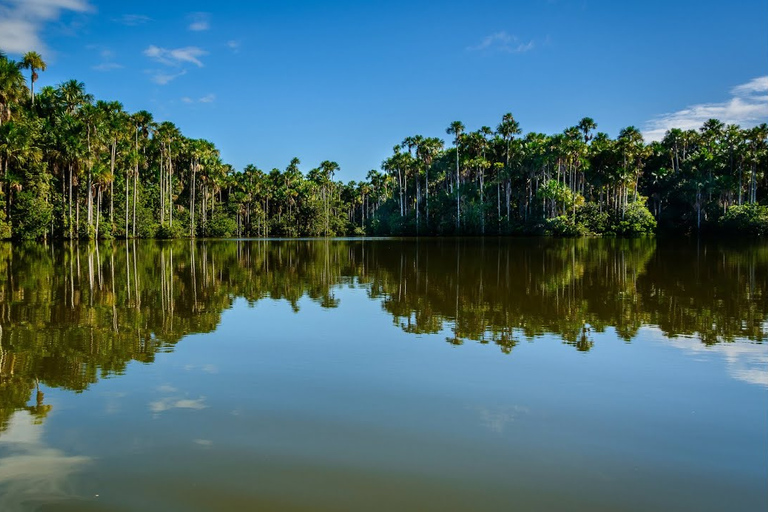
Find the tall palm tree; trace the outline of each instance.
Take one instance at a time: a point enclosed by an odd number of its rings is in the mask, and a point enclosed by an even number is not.
[[[30,51],[24,55],[21,64],[22,68],[30,70],[30,92],[33,108],[35,101],[34,85],[39,77],[37,71],[45,71],[47,66],[41,55],[34,51]]]
[[[460,154],[459,156],[461,136],[465,129],[464,125],[459,121],[453,121],[446,130],[446,133],[454,135],[454,144],[456,151],[456,186],[457,208],[457,215],[456,224],[457,234],[460,229],[460,166],[459,168]]]
[[[138,198],[139,172],[139,162],[143,160],[145,167],[148,163],[145,158],[141,158],[146,156],[146,148],[148,139],[154,128],[153,115],[147,111],[143,110],[133,114],[132,119],[135,129],[135,150],[137,154],[137,158],[135,159],[134,176],[132,216],[133,216],[132,236],[136,238],[136,215]],[[141,156],[139,156],[139,151],[141,147]]]
[[[426,138],[421,138],[417,147],[417,155],[424,169],[425,175],[426,203],[426,209],[425,216],[427,228],[429,228],[429,198],[430,194],[429,183],[429,170],[435,158],[443,148],[443,142],[441,139],[433,137]]]
[[[505,161],[504,164],[504,177],[503,179],[508,198],[506,203],[507,209],[507,221],[509,221],[509,192],[511,171],[510,166],[511,150],[512,142],[517,134],[521,133],[520,125],[515,119],[512,113],[507,113],[503,114],[501,123],[498,125],[496,130],[503,140]],[[497,214],[499,221],[499,231],[501,228],[501,212],[500,203],[501,189],[500,185],[502,180],[497,177]]]
[[[4,55],[0,55],[0,126],[11,118],[11,105],[15,104],[20,102],[27,92],[25,82],[18,63],[5,57]]]
[[[329,203],[333,185],[333,177],[335,173],[339,171],[340,167],[336,162],[327,160],[320,163],[320,167],[322,182],[323,197],[325,205],[325,215],[326,219],[325,232],[325,237],[329,236],[329,220],[330,212]]]

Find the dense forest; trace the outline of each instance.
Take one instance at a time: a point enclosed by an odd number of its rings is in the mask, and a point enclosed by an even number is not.
[[[512,114],[503,114],[495,130],[487,126],[469,132],[459,120],[449,124],[445,140],[417,135],[405,137],[378,169],[369,171],[365,180],[345,183],[335,180],[340,165],[328,159],[304,174],[296,157],[283,169],[262,170],[252,164],[239,171],[224,162],[212,141],[186,138],[172,122],[155,122],[149,111],[127,112],[120,102],[95,100],[76,79],[35,91],[35,84],[46,65],[40,54],[29,52],[18,62],[0,54],[0,238],[35,239],[76,239],[210,237],[282,237],[356,235],[433,235],[476,234],[637,235],[663,230],[691,233],[713,232],[758,235],[768,233],[768,124],[746,129],[709,119],[699,130],[670,130],[661,142],[646,143],[637,128],[627,126],[615,139],[597,130],[595,121],[587,117],[558,134],[524,133]]]

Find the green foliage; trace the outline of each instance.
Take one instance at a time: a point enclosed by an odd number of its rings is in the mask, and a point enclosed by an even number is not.
[[[576,223],[584,227],[586,231],[592,234],[608,234],[615,233],[612,228],[611,217],[608,211],[602,211],[598,204],[589,202],[576,209]]]
[[[12,234],[11,224],[8,221],[4,210],[0,208],[0,240],[6,240],[11,238]]]
[[[497,127],[470,131],[458,120],[447,128],[448,141],[420,135],[406,136],[377,170],[370,170],[363,181],[338,182],[339,165],[328,159],[304,173],[296,157],[283,169],[262,170],[252,164],[239,171],[223,162],[213,142],[185,137],[171,122],[156,123],[149,111],[127,113],[119,102],[98,101],[86,93],[84,84],[75,80],[39,90],[32,103],[19,65],[43,71],[45,63],[40,55],[30,53],[19,63],[0,53],[0,167],[3,173],[0,191],[7,219],[0,218],[0,237],[33,238],[109,238],[201,236],[320,237],[361,233],[380,235],[489,235],[547,233],[565,237],[586,234],[633,236],[653,232],[657,226],[688,232],[712,230],[722,213],[735,204],[765,204],[768,181],[768,124],[744,129],[709,119],[699,130],[670,130],[661,142],[645,143],[639,130],[631,126],[621,130],[617,139],[596,131],[597,123],[588,117],[556,134],[523,133],[511,112],[503,115]],[[734,213],[723,221],[729,229],[762,232],[760,221]],[[93,202],[93,215],[86,215],[90,197]]]
[[[624,214],[624,218],[619,220],[616,229],[616,233],[625,236],[636,236],[648,234],[652,234],[656,227],[656,221],[650,211],[648,210],[643,201],[638,201],[627,205],[626,210]]]
[[[557,217],[546,220],[546,230],[548,234],[566,237],[576,237],[589,234],[589,230],[584,226],[574,222],[572,218],[562,215]]]
[[[18,195],[14,203],[13,212],[14,236],[21,239],[30,240],[39,240],[45,238],[50,234],[50,230],[52,217],[52,207],[46,198],[40,196],[34,191],[22,191]]]
[[[177,221],[172,225],[169,223],[164,223],[158,226],[157,231],[155,237],[159,239],[168,239],[181,238],[186,237],[188,233],[184,226],[181,222]]]
[[[736,205],[729,208],[725,214],[721,218],[719,224],[725,234],[734,235],[761,236],[768,234],[768,206],[758,205]]]
[[[206,227],[206,236],[217,238],[227,238],[236,235],[237,231],[237,224],[232,218],[225,215],[223,213],[217,212],[214,216],[208,223]]]

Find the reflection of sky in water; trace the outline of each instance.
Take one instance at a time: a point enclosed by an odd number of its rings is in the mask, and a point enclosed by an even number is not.
[[[655,327],[644,327],[645,334],[653,339],[680,349],[693,356],[699,355],[716,356],[724,362],[728,373],[733,379],[768,388],[768,344],[761,344],[742,342],[724,343],[708,346],[702,343],[697,336],[688,336],[668,337]]]
[[[84,456],[68,456],[63,451],[47,446],[43,440],[45,424],[36,424],[33,416],[26,411],[18,411],[10,418],[8,429],[0,435],[0,509],[4,512],[13,512],[24,509],[24,505],[36,501],[48,501],[54,499],[64,499],[72,496],[68,483],[69,478],[76,472],[83,469],[92,459]]]
[[[173,409],[182,409],[201,410],[206,408],[205,397],[201,397],[197,399],[170,397],[151,402],[149,405],[150,410],[154,413],[158,413]]]

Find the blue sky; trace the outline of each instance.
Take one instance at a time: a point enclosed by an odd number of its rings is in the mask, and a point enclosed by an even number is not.
[[[17,59],[23,51],[37,49],[49,63],[38,84],[51,86],[71,78],[81,80],[98,99],[120,99],[127,110],[150,110],[157,120],[173,120],[187,136],[210,139],[221,149],[224,160],[240,169],[250,162],[265,170],[285,167],[293,156],[300,157],[305,172],[326,158],[340,163],[339,180],[360,179],[379,164],[405,136],[419,134],[449,139],[444,130],[452,120],[462,120],[470,131],[485,125],[495,127],[505,112],[513,112],[524,131],[559,132],[586,116],[594,117],[600,130],[615,136],[622,127],[634,124],[650,138],[659,138],[669,126],[694,127],[710,116],[747,126],[768,120],[768,6],[766,0],[625,2],[588,0],[468,1],[278,1],[274,2],[208,1],[0,0],[0,48]]]

